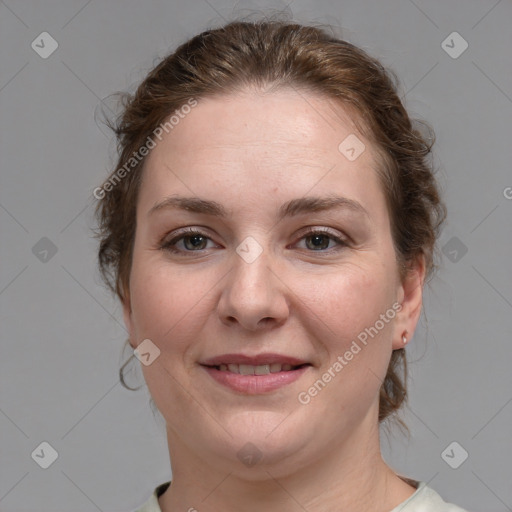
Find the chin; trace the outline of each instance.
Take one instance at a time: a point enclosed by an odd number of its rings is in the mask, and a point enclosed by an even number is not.
[[[304,437],[309,430],[305,424],[303,429],[300,422],[287,416],[282,412],[260,411],[250,411],[250,413],[239,414],[229,421],[229,431],[232,436],[225,439],[230,447],[228,452],[232,454],[230,458],[242,468],[253,469],[259,467],[269,469],[274,466],[286,464],[290,457],[296,458],[302,449],[310,443]],[[314,438],[314,431],[310,435]]]

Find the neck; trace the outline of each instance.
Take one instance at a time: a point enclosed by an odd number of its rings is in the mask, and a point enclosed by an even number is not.
[[[177,510],[196,510],[202,512],[234,511],[242,509],[247,512],[259,512],[263,509],[272,512],[295,512],[301,509],[311,512],[338,512],[342,510],[389,511],[407,499],[416,490],[401,479],[386,465],[381,456],[378,427],[374,427],[373,432],[359,432],[340,442],[329,443],[325,451],[314,460],[290,463],[284,460],[277,465],[267,466],[256,465],[250,469],[250,477],[236,472],[235,467],[219,467],[215,460],[199,457],[185,446],[168,428],[168,441],[173,471],[172,484],[159,499],[162,512],[173,512]]]

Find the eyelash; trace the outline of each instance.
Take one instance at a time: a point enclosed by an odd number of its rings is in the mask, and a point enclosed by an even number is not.
[[[192,250],[179,250],[174,247],[176,243],[183,239],[198,236],[202,237],[208,240],[212,240],[206,234],[193,228],[190,228],[182,231],[170,240],[164,241],[160,244],[159,249],[171,252],[171,253],[183,255],[187,253],[199,253],[208,249],[201,249],[196,251]],[[299,240],[316,235],[320,235],[325,236],[336,242],[339,246],[336,248],[313,250],[308,250],[308,252],[317,253],[329,253],[334,250],[337,251],[344,247],[348,246],[347,242],[334,234],[330,230],[323,228],[315,228],[303,233]]]

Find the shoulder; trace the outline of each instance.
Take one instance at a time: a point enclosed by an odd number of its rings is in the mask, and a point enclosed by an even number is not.
[[[161,512],[161,509],[159,505],[158,498],[161,495],[166,491],[170,484],[170,482],[166,482],[158,486],[150,497],[142,506],[138,508],[135,512]]]
[[[391,512],[466,512],[465,510],[453,504],[445,502],[438,493],[431,488],[427,486],[425,482],[419,482],[416,492],[401,504],[394,508]]]
[[[438,493],[431,488],[427,486],[425,482],[419,482],[416,492],[401,504],[394,508],[391,512],[468,512],[463,509],[453,504],[445,502]],[[169,481],[158,486],[148,500],[139,508],[134,512],[162,512],[159,505],[158,498],[169,487],[170,483]]]

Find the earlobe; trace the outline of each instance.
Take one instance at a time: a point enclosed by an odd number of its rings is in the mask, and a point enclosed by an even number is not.
[[[410,267],[407,275],[402,282],[399,295],[402,299],[401,304],[401,308],[397,315],[395,325],[393,342],[392,346],[393,350],[403,348],[410,340],[414,332],[421,313],[423,298],[422,296],[425,277],[425,261],[423,255],[417,258],[414,266]]]

